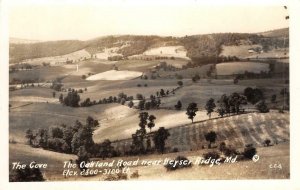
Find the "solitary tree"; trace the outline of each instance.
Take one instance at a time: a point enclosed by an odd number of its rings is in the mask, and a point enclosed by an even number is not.
[[[134,104],[132,100],[128,103],[128,105],[131,109],[132,108]]]
[[[138,107],[140,110],[144,110],[145,106],[145,100],[140,100],[138,106]]]
[[[240,110],[240,106],[243,105],[247,104],[247,102],[246,97],[237,93],[232,93],[229,97],[228,103],[229,103],[230,108],[230,112],[233,113],[239,114]]]
[[[183,82],[182,81],[178,81],[177,83],[180,87],[183,86]]]
[[[168,131],[164,127],[160,127],[155,133],[153,137],[153,139],[155,146],[156,150],[163,154],[163,153],[165,149],[165,142],[170,135]]]
[[[59,98],[59,102],[63,104],[64,99],[63,94],[60,94]]]
[[[150,110],[151,106],[151,102],[146,102],[144,106],[145,110]]]
[[[32,130],[28,129],[27,128],[26,135],[27,140],[28,138],[29,145],[32,145],[33,144],[32,141],[34,138],[34,136]]]
[[[269,112],[269,109],[267,105],[263,99],[262,101],[261,101],[258,103],[256,105],[257,110],[258,110],[260,111],[258,112],[265,113]]]
[[[176,110],[180,110],[182,108],[182,104],[180,100],[179,100],[175,106],[174,106]]]
[[[136,94],[136,98],[139,100],[145,99],[144,98],[142,94],[141,94]]]
[[[151,129],[155,126],[154,120],[157,118],[153,115],[150,115],[148,119],[149,121],[149,123],[147,125],[150,130],[151,133]]]
[[[276,94],[273,94],[271,98],[271,102],[274,103],[276,102],[276,98],[277,98]]]
[[[185,113],[189,116],[187,117],[192,120],[192,124],[193,122],[193,120],[196,115],[197,110],[198,112],[197,104],[195,103],[190,103],[188,107],[187,108],[187,112]]]
[[[215,142],[217,136],[215,132],[213,131],[208,132],[210,133],[205,134],[205,137],[206,141],[209,141],[209,146],[207,147],[211,148],[211,144]]]
[[[210,98],[207,102],[205,106],[206,112],[207,110],[207,115],[209,116],[209,120],[211,118],[211,114],[214,110],[216,106],[214,102],[214,99],[212,98]]]
[[[164,89],[161,89],[160,92],[160,96],[163,97],[166,95]]]

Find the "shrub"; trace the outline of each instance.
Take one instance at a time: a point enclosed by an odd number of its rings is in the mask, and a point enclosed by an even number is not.
[[[266,139],[264,142],[264,143],[266,146],[270,146],[271,140],[270,139]]]
[[[66,97],[64,97],[63,101],[64,105],[72,107],[78,107],[79,105],[80,97],[76,91],[72,90],[70,93],[69,91]]]
[[[256,148],[252,145],[254,144],[248,144],[244,149],[244,150],[243,154],[244,158],[248,159],[252,159],[255,154],[257,153]]]
[[[174,159],[176,160],[173,160],[173,164],[169,164],[171,163],[169,161],[168,164],[165,165],[165,167],[167,170],[168,171],[172,171],[178,169],[189,167],[193,166],[192,165],[191,161],[189,161],[186,157],[182,156],[178,156]],[[174,166],[174,161],[178,161],[179,163],[175,165]],[[180,163],[182,164],[179,164]]]
[[[133,101],[131,100],[128,104],[128,105],[131,109],[134,105]]]
[[[105,179],[103,180],[108,181],[116,181],[123,180],[127,180],[127,175],[128,174],[124,173],[121,172],[117,174],[113,174],[107,175]]]
[[[211,144],[214,143],[217,137],[217,135],[214,131],[210,131],[210,132],[205,134],[204,136],[205,136],[206,141],[210,142],[209,143],[208,147],[211,148]]]
[[[257,110],[261,113],[265,113],[269,112],[269,109],[264,100],[262,101],[261,101],[258,103],[256,105]]]
[[[139,100],[143,100],[144,98],[142,94],[136,94],[136,98]]]
[[[277,98],[276,94],[273,94],[271,98],[271,102],[274,103],[276,103],[276,96]]]
[[[229,157],[230,156],[234,156],[239,155],[239,153],[235,148],[231,147],[226,147],[224,151],[223,152],[225,156]]]
[[[264,98],[264,95],[261,89],[254,88],[254,89],[250,87],[246,87],[248,88],[244,89],[244,94],[247,98],[247,99],[250,103],[254,104],[258,102]]]
[[[220,158],[220,154],[218,152],[214,151],[210,152],[208,152],[203,154],[203,157],[206,159],[210,159],[208,158],[213,159],[219,159]]]
[[[224,152],[227,147],[226,148],[226,143],[225,142],[221,142],[219,146],[219,150],[222,152]]]
[[[173,153],[179,152],[178,148],[176,147],[175,146],[172,150]]]
[[[124,105],[126,101],[123,97],[120,102],[123,106]]]
[[[28,166],[26,166],[25,169],[21,169],[13,170],[13,171],[9,176],[9,181],[12,182],[24,182],[41,181],[45,181],[45,180],[39,168],[31,168]]]
[[[138,172],[138,170],[136,170],[131,174],[130,178],[138,178],[140,176]]]
[[[61,90],[63,86],[63,84],[57,82],[53,82],[51,88],[57,91],[61,91]]]
[[[177,83],[179,86],[183,86],[183,82],[182,81],[178,81]]]
[[[12,144],[16,144],[17,143],[14,138],[9,138],[9,143]]]

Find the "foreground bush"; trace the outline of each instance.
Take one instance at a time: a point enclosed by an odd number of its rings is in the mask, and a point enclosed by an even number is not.
[[[130,176],[130,178],[138,178],[140,176],[138,172],[138,170],[135,170]]]
[[[254,144],[248,144],[244,149],[243,155],[245,159],[252,159],[255,154],[257,153],[256,148],[252,145]]]
[[[220,154],[218,152],[214,151],[210,152],[203,154],[203,157],[206,159],[219,159],[220,158]]]
[[[173,162],[174,163],[174,161],[178,161],[180,163],[175,165],[173,164],[169,164],[171,163],[169,161],[167,165],[165,165],[165,169],[166,167],[167,171],[173,171],[177,169],[183,168],[190,167],[192,166],[191,161],[189,161],[186,157],[182,156],[177,156]]]
[[[121,173],[123,172],[116,174],[111,174],[107,175],[105,179],[103,180],[108,181],[116,181],[123,180],[127,180],[128,178],[126,173]]]
[[[12,182],[26,182],[41,181],[45,181],[45,180],[39,168],[29,168],[27,165],[25,169],[21,169],[13,170],[9,177],[9,181]]]
[[[228,147],[225,142],[221,142],[219,148],[220,152],[222,152],[225,156],[229,157],[231,156],[235,156],[240,154],[237,150],[229,145]]]

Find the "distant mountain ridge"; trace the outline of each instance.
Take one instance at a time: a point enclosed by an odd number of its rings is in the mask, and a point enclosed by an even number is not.
[[[34,40],[24,39],[11,37],[10,39],[9,37],[9,43],[12,44],[29,44],[43,42],[39,40]]]
[[[101,52],[109,48],[117,48],[116,53],[126,57],[141,54],[150,49],[153,48],[168,46],[183,46],[187,51],[187,56],[193,60],[204,59],[210,58],[220,54],[222,50],[220,47],[233,45],[237,46],[241,45],[256,44],[272,46],[272,44],[276,44],[276,48],[278,47],[289,46],[286,42],[289,33],[287,28],[258,33],[223,33],[209,34],[195,35],[180,37],[173,37],[171,36],[165,37],[150,35],[152,36],[132,35],[121,35],[100,37],[85,41],[75,40],[71,40],[51,41],[43,42],[31,40],[22,40],[10,39],[10,61],[15,63],[27,59],[39,58],[44,57],[58,56],[67,54],[84,49],[92,55]]]
[[[283,28],[281,29],[272,30],[268,31],[259,33],[260,34],[267,37],[285,37],[289,36],[289,28]]]

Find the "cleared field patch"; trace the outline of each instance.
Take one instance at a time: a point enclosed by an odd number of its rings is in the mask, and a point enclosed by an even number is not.
[[[124,47],[126,47],[124,44],[123,47],[119,47],[105,48],[100,52],[99,52],[95,54],[96,58],[101,59],[107,60],[109,57],[118,56],[124,56],[121,54],[117,53],[118,51]]]
[[[246,57],[247,58],[259,58],[257,59],[262,58],[289,58],[289,50],[287,49],[283,49],[284,48],[280,49],[277,49],[271,50],[267,52],[263,52],[258,54],[252,54]]]
[[[205,65],[192,68],[184,69],[176,71],[165,71],[161,70],[158,72],[159,76],[169,78],[176,78],[176,76],[182,76],[184,78],[191,78],[196,75],[198,75],[202,78],[206,78],[207,77],[207,73],[210,69],[210,67],[214,64],[209,64]]]
[[[256,73],[259,73],[263,71],[265,72],[269,71],[269,64],[264,63],[252,62],[229,62],[225,63],[220,63],[216,65],[217,75],[226,75],[241,74],[245,73],[245,71]]]
[[[86,98],[90,98],[92,100],[97,100],[110,97],[108,96],[118,96],[118,94],[122,92],[126,94],[135,98],[138,93],[148,98],[149,98],[151,94],[153,95],[161,89],[169,90],[170,91],[178,86],[177,81],[171,80],[165,80],[161,79],[153,80],[143,80],[138,78],[133,80],[117,80],[107,81],[103,80],[95,81],[89,81],[77,83],[68,83],[63,85],[67,88],[84,89],[86,86],[87,91],[81,94],[80,95],[82,101]],[[140,87],[137,86],[140,85]]]
[[[47,67],[42,66],[40,67],[35,68],[37,69],[29,70],[24,70],[12,73],[9,74],[9,81],[12,81],[14,77],[15,78],[21,80],[33,80],[46,81],[50,81],[55,79],[59,77],[63,77],[68,75],[69,73],[74,71],[73,69],[65,68],[62,66],[53,66]]]
[[[9,96],[10,96],[9,100],[13,102],[49,102],[56,103],[58,102],[58,98],[53,97],[53,90],[48,88],[40,88],[37,87],[33,88],[29,88],[12,91],[10,92]]]
[[[160,61],[156,60],[147,61],[143,60],[122,60],[115,63],[115,65],[121,70],[138,71],[143,72],[147,72],[147,71],[160,63]]]
[[[185,48],[182,46],[164,46],[166,47],[161,47],[149,49],[142,54],[147,55],[153,55],[160,56],[177,57],[184,58],[190,60],[188,59],[191,59],[186,56],[187,52]]]
[[[204,109],[205,104],[209,98],[214,98],[215,102],[216,101],[224,94],[228,95],[234,92],[243,92],[243,91],[245,87],[240,85],[235,85],[230,81],[224,81],[219,84],[217,83],[221,81],[211,81],[211,84],[209,83],[205,80],[200,80],[200,82],[195,83],[189,82],[191,81],[184,82],[184,87],[176,91],[175,95],[173,96],[166,97],[161,99],[162,105],[160,106],[164,107],[167,107],[174,108],[174,106],[177,102],[179,99],[182,103],[182,109],[185,109],[188,105],[189,103],[194,102],[198,104],[198,108],[200,109]]]
[[[269,139],[271,140],[273,144],[281,142],[289,141],[289,137],[285,134],[289,132],[289,121],[287,120],[283,121],[277,118],[280,116],[284,118],[289,118],[289,114],[270,113],[262,114],[254,113],[246,114],[235,116],[210,120],[193,124],[183,125],[187,129],[186,133],[191,134],[187,136],[184,134],[178,133],[179,136],[172,136],[167,140],[169,146],[173,147],[175,146],[171,143],[178,140],[175,139],[187,138],[185,139],[193,139],[193,134],[198,130],[198,134],[203,136],[210,131],[213,130],[217,133],[216,145],[219,145],[220,142],[224,141],[234,147],[243,147],[247,144],[253,144],[257,146],[263,146],[264,140]],[[195,150],[201,149],[202,146],[208,147],[208,142],[202,137],[198,139],[194,137],[195,141],[186,140],[187,144],[183,144],[177,147],[179,150],[184,151],[192,149]],[[281,130],[277,130],[276,128],[279,124],[275,124],[280,121]],[[170,128],[170,131],[177,129],[175,128]],[[196,148],[194,144],[200,145]],[[268,117],[267,120],[264,118]],[[271,121],[276,121],[275,123]]]
[[[138,124],[140,119],[138,118],[139,112],[138,110],[130,109],[131,111],[124,114],[120,113],[116,107],[115,110],[117,112],[109,111],[105,111],[107,116],[101,121],[101,127],[96,130],[94,134],[94,140],[97,142],[101,142],[106,139],[115,140],[119,140],[129,138],[131,138],[131,135],[139,128]],[[158,118],[155,121],[155,126],[151,131],[156,131],[160,127],[171,128],[175,127],[179,125],[183,125],[191,123],[191,120],[186,116],[185,111],[165,110],[151,110],[147,111],[150,115],[153,114]],[[207,116],[205,112],[198,112],[194,120],[199,121],[207,119]]]
[[[53,97],[53,95],[52,93],[54,90],[47,88],[41,88],[37,87],[35,88],[29,88],[23,89],[12,91],[9,93],[10,98],[17,96],[22,96],[26,97],[35,95],[36,96],[40,97],[49,98]]]
[[[50,126],[64,124],[69,125],[73,125],[77,119],[78,120],[83,123],[85,123],[88,116],[92,116],[94,118],[99,120],[100,124],[102,123],[101,120],[105,120],[107,116],[105,110],[115,106],[117,104],[98,105],[90,107],[77,108],[73,108],[65,106],[59,104],[45,103],[34,103],[29,105],[12,109],[9,114],[9,132],[10,138],[12,138],[19,142],[25,142],[25,133],[27,129],[49,128]],[[117,117],[118,113],[119,112],[115,112],[113,116]],[[131,109],[125,106],[123,107],[130,111]]]
[[[272,144],[275,144],[289,141],[289,113],[281,114],[270,113],[262,114],[254,113],[238,115],[222,118],[207,120],[207,117],[203,111],[203,115],[199,114],[195,123],[187,122],[184,124],[179,123],[172,120],[168,120],[171,125],[172,121],[172,126],[163,125],[163,122],[158,120],[157,127],[164,126],[169,129],[170,135],[166,142],[166,145],[169,151],[176,148],[180,151],[200,150],[204,147],[208,147],[209,142],[206,141],[204,135],[212,130],[216,132],[217,136],[214,146],[218,146],[221,142],[225,142],[226,144],[236,148],[242,148],[249,143],[259,147],[264,145],[264,140],[270,139]],[[118,145],[116,148],[122,147],[131,143],[131,139],[118,141]],[[176,117],[178,121],[183,120],[178,114]],[[279,131],[277,122],[280,122],[281,129]],[[158,128],[154,128],[153,132]],[[217,117],[216,115],[212,117]]]
[[[73,61],[77,61],[77,62],[84,59],[89,58],[91,57],[90,53],[83,49],[78,51],[77,51],[67,54],[59,56],[45,57],[32,59],[28,59],[23,61],[24,62],[35,65],[42,65],[43,61],[45,63],[49,63],[52,65],[54,65],[64,63],[71,60]]]
[[[240,58],[244,58],[249,56],[253,54],[255,56],[259,54],[257,53],[249,53],[248,49],[262,48],[262,46],[260,45],[241,45],[237,46],[222,46],[222,51],[220,55],[227,56],[235,56]]]
[[[141,72],[133,71],[122,71],[110,70],[105,72],[93,75],[87,78],[87,80],[128,80],[136,78],[142,75],[142,73]]]

